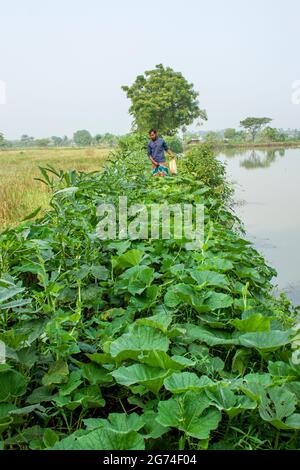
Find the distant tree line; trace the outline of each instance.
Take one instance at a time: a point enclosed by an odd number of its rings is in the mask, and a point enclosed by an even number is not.
[[[254,143],[299,142],[300,140],[300,129],[280,129],[270,126],[272,119],[267,117],[261,118],[250,117],[240,121],[240,128],[242,129],[229,128],[219,131],[200,131],[197,133],[184,133],[184,139],[185,143],[194,140],[201,140],[212,143],[222,143],[241,144]]]
[[[98,134],[94,136],[87,130],[79,130],[74,133],[72,139],[65,135],[63,137],[57,136],[53,136],[45,138],[35,138],[26,134],[23,134],[20,139],[12,140],[5,140],[3,133],[0,132],[0,148],[29,147],[83,147],[94,146],[106,148],[116,146],[121,136],[115,135],[110,133]]]
[[[218,131],[199,131],[189,132],[184,127],[180,136],[178,134],[171,136],[165,135],[165,139],[172,150],[176,153],[182,153],[183,149],[183,145],[193,141],[203,141],[213,143],[245,144],[254,143],[300,142],[300,129],[279,129],[270,126],[272,118],[246,118],[240,122],[240,129],[228,128]],[[105,148],[116,146],[122,136],[115,135],[110,133],[92,135],[88,130],[83,129],[75,132],[71,139],[66,135],[62,137],[56,136],[52,136],[48,138],[42,138],[36,139],[24,133],[19,140],[6,140],[2,132],[0,132],[0,149],[20,147],[45,147],[86,147],[93,146]]]

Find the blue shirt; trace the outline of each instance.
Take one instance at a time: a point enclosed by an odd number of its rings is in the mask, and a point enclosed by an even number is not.
[[[148,144],[148,156],[150,156],[158,163],[167,161],[165,159],[164,151],[168,151],[168,147],[166,143],[161,137],[157,137],[155,141],[150,140]]]

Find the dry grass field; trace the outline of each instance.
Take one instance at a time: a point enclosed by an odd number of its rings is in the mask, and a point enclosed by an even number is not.
[[[42,183],[33,179],[40,176],[39,166],[43,167],[49,164],[55,168],[64,170],[73,169],[81,171],[95,171],[102,167],[109,153],[108,149],[92,148],[35,148],[6,150],[0,151],[0,231],[21,221],[24,217],[32,212],[39,206],[46,209],[48,205],[50,195],[46,186]]]

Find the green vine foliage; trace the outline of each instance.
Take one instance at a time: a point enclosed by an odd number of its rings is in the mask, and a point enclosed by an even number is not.
[[[103,171],[94,173],[61,172],[51,167],[43,168],[41,178],[53,191],[51,205],[46,215],[38,219],[29,218],[16,227],[0,234],[0,339],[5,346],[6,358],[0,365],[0,445],[2,449],[130,449],[299,449],[300,368],[293,359],[299,333],[295,324],[296,312],[285,297],[273,298],[271,280],[275,273],[251,244],[240,235],[238,220],[230,208],[224,169],[206,146],[180,157],[180,171],[176,177],[153,178],[145,151],[145,139],[133,134],[122,141]],[[102,202],[117,204],[120,195],[127,196],[129,204],[184,203],[205,205],[205,240],[200,250],[186,250],[184,239],[130,239],[100,240],[96,235],[98,205]]]

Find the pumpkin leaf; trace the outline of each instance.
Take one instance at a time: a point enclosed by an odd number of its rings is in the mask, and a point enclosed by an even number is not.
[[[189,391],[183,395],[179,395],[166,401],[160,401],[158,407],[158,412],[157,421],[162,425],[168,427],[173,427],[178,429],[190,436],[199,439],[208,439],[212,430],[216,429],[221,419],[221,414],[219,410],[210,407],[210,401],[204,392],[197,392]]]
[[[198,377],[195,373],[189,372],[182,372],[180,373],[174,373],[168,377],[164,381],[164,385],[166,389],[170,391],[174,394],[181,393],[191,390],[195,391],[199,391],[213,385],[213,381],[209,378],[205,376]]]
[[[297,402],[296,396],[291,392],[282,387],[272,387],[263,394],[261,398],[261,403],[259,407],[259,413],[262,419],[270,423],[277,429],[300,429],[300,414],[294,414]]]
[[[142,351],[150,351],[154,350],[163,351],[167,351],[169,347],[169,338],[160,331],[149,326],[140,325],[136,325],[131,332],[122,335],[110,344],[110,352],[111,356],[119,360],[129,358],[136,359]]]
[[[156,395],[162,386],[164,379],[171,371],[158,368],[151,367],[144,364],[135,364],[127,367],[123,366],[118,369],[114,370],[111,374],[119,384],[129,386],[136,384],[142,385],[151,391]]]

